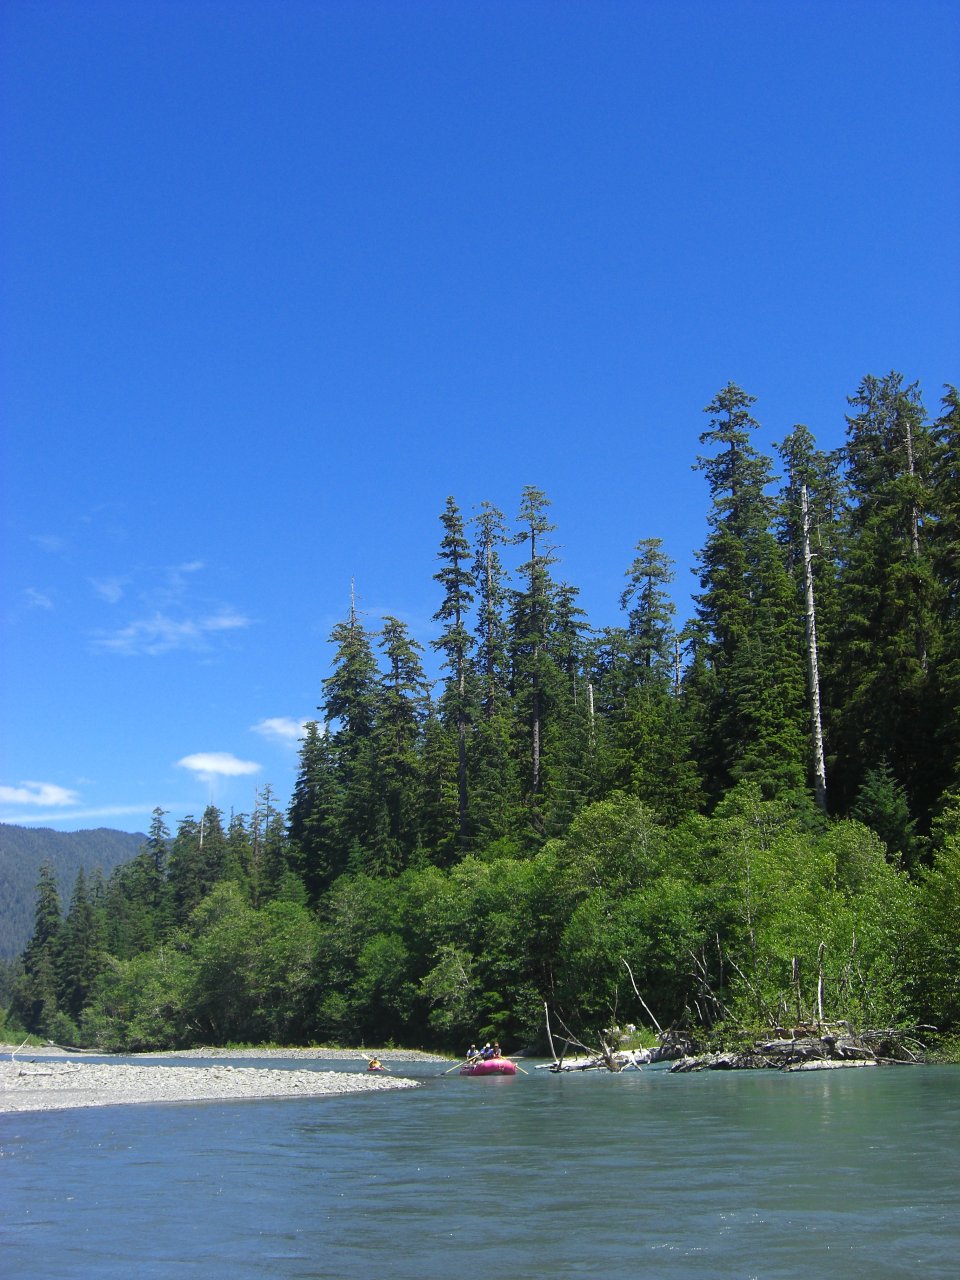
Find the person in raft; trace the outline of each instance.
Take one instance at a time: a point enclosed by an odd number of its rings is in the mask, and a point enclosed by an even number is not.
[[[492,1050],[491,1056],[494,1058],[498,1058],[502,1057],[501,1048],[498,1041],[495,1041]]]
[[[480,1054],[475,1044],[471,1044],[466,1055],[466,1060],[469,1062],[474,1060],[480,1056]]]
[[[490,1043],[486,1042],[480,1055],[483,1060],[488,1060],[494,1056],[494,1052]]]

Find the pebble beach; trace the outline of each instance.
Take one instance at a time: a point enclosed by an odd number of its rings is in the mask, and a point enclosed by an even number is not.
[[[136,1062],[84,1062],[59,1050],[30,1048],[20,1052],[8,1049],[0,1058],[0,1113],[55,1110],[143,1103],[187,1103],[262,1099],[318,1097],[417,1087],[417,1082],[400,1074],[403,1061],[446,1061],[431,1054],[399,1050],[378,1051],[377,1056],[392,1069],[386,1073],[365,1073],[363,1054],[356,1051],[324,1049],[243,1050],[203,1049],[164,1054],[162,1065],[142,1054]],[[304,1070],[232,1065],[236,1059],[257,1058],[342,1060],[349,1070]],[[185,1065],[169,1065],[172,1058],[184,1060]],[[215,1059],[230,1057],[231,1063],[218,1063]]]

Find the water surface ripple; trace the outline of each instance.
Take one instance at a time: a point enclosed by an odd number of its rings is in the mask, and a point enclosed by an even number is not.
[[[556,1077],[548,1073],[482,1080],[443,1076],[435,1063],[401,1067],[424,1081],[417,1091],[300,1100],[102,1108],[0,1116],[0,1275],[38,1280],[167,1280],[299,1280],[354,1276],[382,1280],[448,1280],[463,1273],[507,1277],[598,1277],[617,1271],[634,1276],[799,1280],[829,1268],[843,1277],[953,1277],[960,1274],[960,1069],[947,1067],[839,1071],[786,1075],[767,1071],[670,1076],[665,1070]]]

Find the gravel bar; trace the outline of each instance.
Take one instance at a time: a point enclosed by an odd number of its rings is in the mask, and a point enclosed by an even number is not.
[[[188,1103],[252,1099],[303,1098],[417,1087],[417,1081],[400,1076],[337,1071],[287,1070],[260,1067],[151,1065],[136,1063],[87,1063],[57,1060],[44,1056],[38,1060],[0,1061],[0,1113],[55,1110],[140,1103]],[[252,1056],[262,1057],[262,1051],[246,1051]],[[293,1055],[278,1052],[276,1056],[289,1057]],[[314,1056],[327,1056],[320,1050]]]

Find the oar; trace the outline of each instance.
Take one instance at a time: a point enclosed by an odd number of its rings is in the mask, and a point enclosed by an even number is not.
[[[528,1074],[530,1073],[523,1068],[516,1062],[513,1064],[516,1066],[517,1070],[524,1074]]]
[[[459,1062],[449,1069],[440,1074],[445,1075],[459,1068],[466,1065],[471,1059],[467,1059],[462,1062]]]

